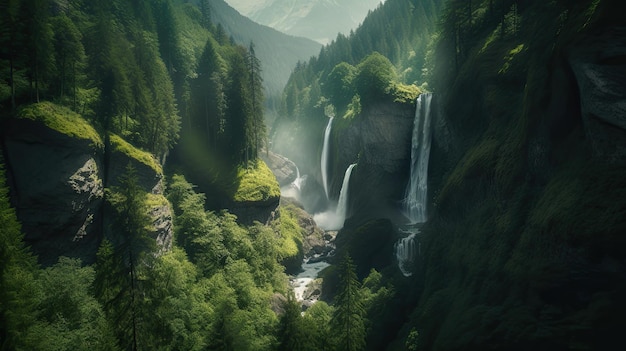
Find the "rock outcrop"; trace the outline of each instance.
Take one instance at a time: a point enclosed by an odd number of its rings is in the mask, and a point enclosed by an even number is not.
[[[318,257],[324,257],[332,251],[333,247],[334,235],[326,235],[322,229],[317,226],[311,215],[306,212],[302,206],[295,200],[291,198],[286,198],[282,197],[280,203],[281,206],[289,206],[290,210],[295,214],[299,225],[303,230],[303,244],[302,246],[305,259],[315,259]]]
[[[100,212],[103,201],[103,171],[102,166],[103,150],[93,145],[89,141],[70,137],[47,127],[39,122],[23,119],[11,119],[4,124],[4,149],[6,154],[7,172],[10,176],[12,201],[25,234],[25,240],[35,251],[43,264],[54,264],[58,256],[66,256],[79,257],[85,261],[93,261],[101,238],[99,234]]]
[[[284,156],[275,153],[270,151],[263,150],[258,154],[261,158],[267,165],[271,170],[276,177],[278,182],[281,187],[285,186],[289,184],[295,180],[297,176],[297,168],[295,164]]]
[[[94,262],[96,253],[103,237],[112,233],[106,230],[110,221],[104,203],[104,188],[117,184],[118,177],[129,162],[138,170],[139,184],[154,197],[159,197],[158,201],[149,201],[149,213],[153,219],[154,237],[162,250],[170,250],[173,231],[171,210],[168,202],[163,196],[162,172],[122,152],[113,150],[105,163],[105,148],[102,142],[56,130],[37,118],[11,118],[3,121],[1,133],[7,173],[11,190],[11,199],[25,234],[25,241],[39,257],[39,262],[44,265],[55,264],[59,256],[77,257],[87,264]],[[41,111],[50,108],[49,104],[33,111]],[[81,120],[96,136],[96,132],[85,121]]]

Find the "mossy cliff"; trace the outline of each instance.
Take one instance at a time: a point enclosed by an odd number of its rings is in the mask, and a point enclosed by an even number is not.
[[[239,222],[249,225],[256,221],[266,224],[274,217],[279,204],[280,196],[280,190],[278,182],[275,176],[265,163],[261,159],[255,161],[248,167],[238,167],[236,176],[229,191],[229,200],[226,207],[233,213],[237,215]]]
[[[163,187],[162,183],[163,171],[151,154],[138,149],[115,135],[110,135],[107,146],[98,132],[82,117],[68,109],[49,102],[43,102],[22,107],[14,117],[3,119],[0,137],[3,144],[6,172],[11,191],[11,199],[23,228],[26,243],[31,246],[43,264],[56,263],[58,256],[79,257],[86,263],[93,262],[100,242],[107,231],[108,222],[104,206],[105,188],[117,185],[119,177],[128,163],[132,164],[137,171],[140,186],[150,194],[147,205],[153,219],[154,237],[163,248],[169,249],[172,237],[171,212],[169,204],[162,195]]]
[[[430,178],[431,218],[423,229],[421,258],[415,268],[423,278],[424,288],[414,309],[393,348],[400,350],[411,329],[420,333],[416,344],[420,349],[455,350],[482,349],[505,350],[589,350],[612,349],[622,341],[621,332],[626,306],[623,297],[626,292],[626,165],[624,155],[626,148],[623,102],[626,97],[623,22],[614,11],[616,1],[583,1],[575,3],[518,3],[512,9],[515,22],[504,31],[498,21],[490,21],[484,8],[476,8],[473,31],[461,47],[456,66],[448,45],[454,40],[442,38],[436,51],[440,60],[434,75],[439,108],[447,123],[452,142],[447,150],[433,148]]]

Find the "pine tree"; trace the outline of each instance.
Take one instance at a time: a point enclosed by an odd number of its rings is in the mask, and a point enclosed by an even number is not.
[[[263,89],[263,80],[261,74],[261,64],[255,53],[255,46],[253,42],[250,42],[247,59],[249,78],[249,85],[251,101],[252,124],[254,139],[254,143],[250,157],[253,161],[258,158],[258,154],[262,143],[266,143],[267,135],[267,130],[264,122],[263,109],[263,102],[264,98]]]
[[[153,256],[148,254],[154,252],[156,248],[156,242],[149,236],[150,220],[146,206],[146,193],[139,187],[138,178],[135,168],[129,163],[124,174],[119,178],[119,187],[114,187],[108,196],[117,213],[114,222],[114,228],[121,237],[120,243],[116,245],[113,252],[103,251],[103,261],[115,268],[111,260],[116,259],[124,266],[120,269],[115,269],[110,273],[120,277],[120,287],[116,293],[110,296],[116,300],[110,301],[105,301],[113,304],[116,319],[120,321],[117,326],[120,345],[134,351],[138,350],[140,331],[140,321],[138,317],[141,306],[141,297],[138,273],[140,266]],[[104,274],[100,268],[100,274]]]
[[[227,95],[228,99],[226,134],[230,142],[230,147],[222,152],[226,154],[231,153],[234,164],[244,164],[248,166],[250,146],[252,145],[252,125],[250,116],[251,114],[251,101],[248,86],[247,67],[245,61],[245,48],[236,48],[230,57],[230,68],[228,78],[229,87]]]
[[[200,0],[200,9],[202,16],[201,23],[204,28],[210,30],[211,28],[211,7],[208,0]]]
[[[218,138],[223,132],[223,127],[226,109],[226,102],[224,68],[225,63],[218,53],[215,41],[210,37],[206,43],[203,53],[198,63],[197,76],[192,83],[193,88],[192,93],[192,120],[187,122],[187,131],[196,133],[203,130],[205,137],[202,139],[207,141],[207,146],[216,147],[218,143]]]
[[[58,76],[58,93],[61,100],[71,86],[69,91],[72,97],[72,109],[76,110],[77,79],[80,74],[80,70],[85,59],[85,51],[82,42],[82,35],[72,21],[64,13],[54,18],[53,22],[55,27],[54,40],[55,55],[57,64]]]
[[[340,289],[335,299],[335,310],[331,321],[332,329],[335,331],[337,340],[336,344],[337,350],[346,351],[354,351],[364,349],[365,345],[366,332],[365,323],[365,311],[360,291],[360,285],[355,272],[355,266],[350,256],[347,253],[343,258],[339,266]]]

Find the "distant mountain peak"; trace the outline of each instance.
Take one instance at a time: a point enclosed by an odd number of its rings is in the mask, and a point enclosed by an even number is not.
[[[315,40],[322,44],[326,44],[333,40],[339,33],[347,34],[361,23],[369,11],[385,0],[225,0],[242,14],[257,22],[271,27],[288,34],[304,37]]]

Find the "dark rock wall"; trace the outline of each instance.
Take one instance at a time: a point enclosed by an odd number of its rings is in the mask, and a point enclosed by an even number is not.
[[[330,191],[332,198],[338,199],[345,171],[351,163],[359,163],[351,175],[348,217],[355,215],[359,217],[384,217],[400,206],[401,201],[404,196],[404,187],[408,180],[409,173],[411,137],[416,104],[404,104],[389,102],[380,102],[372,105],[351,121],[336,121],[332,135]]]
[[[11,199],[23,228],[26,243],[32,248],[43,265],[55,264],[59,256],[77,257],[87,264],[94,262],[96,253],[103,236],[112,234],[102,228],[107,228],[106,211],[103,211],[105,170],[112,181],[107,186],[116,185],[117,178],[130,161],[138,171],[141,186],[147,191],[162,196],[162,176],[149,167],[118,153],[111,155],[108,171],[104,166],[104,150],[84,141],[66,136],[37,122],[19,119],[9,119],[3,122],[1,135],[11,193]],[[155,226],[154,238],[163,250],[169,250],[173,234],[171,208],[160,205],[149,210]]]

